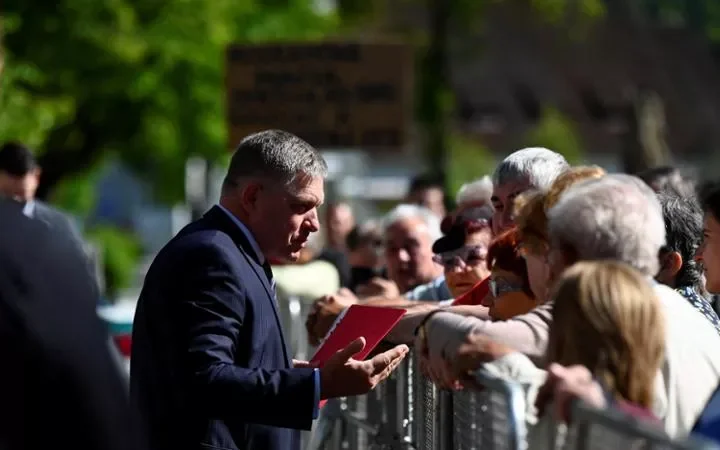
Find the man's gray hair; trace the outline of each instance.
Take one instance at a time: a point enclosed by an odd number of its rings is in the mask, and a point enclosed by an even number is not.
[[[226,177],[223,183],[223,191],[239,184],[243,179],[257,177],[271,179],[290,188],[298,176],[319,177],[327,177],[327,163],[319,152],[307,142],[291,133],[280,130],[265,130],[245,137],[240,143],[232,156]]]
[[[599,179],[590,180],[578,183],[562,195],[559,201],[549,212],[549,233],[552,245],[568,248],[575,252],[579,260],[614,259],[628,264],[649,276],[655,276],[659,270],[659,253],[665,242],[665,227],[661,207],[655,194],[643,181],[636,177],[623,174],[612,174]]]
[[[504,184],[527,181],[532,189],[547,190],[559,175],[569,168],[569,164],[562,155],[546,148],[538,147],[531,147],[516,151],[508,156],[498,165],[493,174],[492,181],[496,187]]]
[[[459,206],[463,206],[472,203],[486,202],[486,203],[490,204],[492,195],[493,187],[492,181],[490,177],[486,175],[481,178],[462,185],[456,195],[456,204]]]
[[[387,233],[388,229],[400,221],[413,218],[421,220],[426,226],[432,242],[442,237],[441,226],[441,222],[437,215],[425,207],[413,204],[400,204],[394,208],[383,218],[382,223],[383,234]]]

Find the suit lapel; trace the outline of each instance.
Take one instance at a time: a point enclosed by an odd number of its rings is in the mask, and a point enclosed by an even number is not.
[[[216,205],[203,216],[213,223],[216,227],[230,236],[245,258],[259,280],[262,284],[267,294],[267,299],[270,303],[281,337],[285,358],[290,364],[292,360],[284,336],[282,324],[279,313],[275,293],[272,287],[263,267],[260,262],[260,257],[255,250],[247,237],[244,233],[223,210]]]

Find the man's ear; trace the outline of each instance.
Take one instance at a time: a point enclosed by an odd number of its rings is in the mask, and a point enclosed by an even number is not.
[[[242,205],[245,210],[249,213],[253,212],[257,209],[258,201],[260,194],[262,190],[262,184],[255,182],[249,182],[240,189],[239,198]]]
[[[682,256],[677,252],[673,251],[667,253],[662,257],[661,262],[661,269],[660,274],[669,279],[673,281],[681,269],[684,262]]]

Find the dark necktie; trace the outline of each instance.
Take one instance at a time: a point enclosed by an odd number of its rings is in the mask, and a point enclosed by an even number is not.
[[[273,299],[276,300],[277,296],[276,289],[276,285],[272,272],[272,270],[270,265],[266,260],[264,264],[263,263],[263,268],[267,278],[269,284],[271,288]]]

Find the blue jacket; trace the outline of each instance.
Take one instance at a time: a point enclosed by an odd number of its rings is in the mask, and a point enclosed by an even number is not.
[[[300,450],[300,429],[311,429],[319,380],[312,369],[295,369],[283,334],[272,287],[262,260],[242,230],[225,211],[216,206],[197,221],[187,226],[160,251],[148,271],[138,304],[133,329],[131,369],[131,399],[142,412],[152,448],[156,450],[201,449],[241,449]]]

